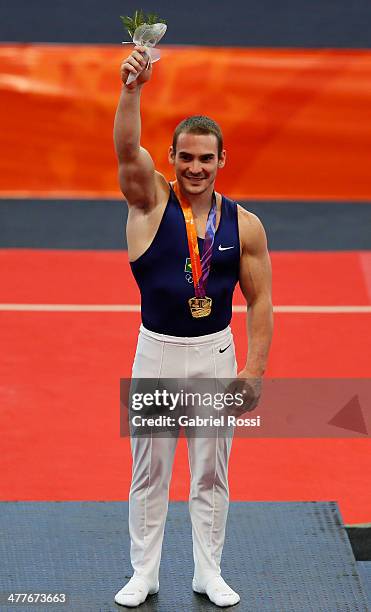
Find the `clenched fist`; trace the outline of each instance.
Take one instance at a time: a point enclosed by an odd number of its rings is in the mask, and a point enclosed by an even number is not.
[[[152,70],[152,64],[149,60],[145,47],[136,45],[131,54],[121,63],[121,79],[128,89],[134,89],[138,86],[143,84],[151,78]],[[128,85],[126,83],[129,74],[139,75],[137,79]]]
[[[227,389],[227,393],[232,393],[234,397],[239,393],[243,401],[242,405],[238,404],[227,408],[227,413],[239,417],[247,411],[249,412],[254,410],[258,405],[260,399],[262,388],[262,378],[258,377],[245,377],[243,372],[240,372],[238,376],[234,381],[230,383]]]

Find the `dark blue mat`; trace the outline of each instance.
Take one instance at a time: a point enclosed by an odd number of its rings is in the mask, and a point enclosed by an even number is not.
[[[65,610],[91,612],[110,612],[121,608],[112,602],[114,594],[127,580],[131,573],[127,524],[127,503],[111,502],[2,502],[0,509],[0,560],[0,610]],[[231,503],[222,567],[224,578],[241,594],[241,602],[234,609],[252,612],[355,612],[368,610],[366,599],[351,548],[336,505],[332,502],[262,503],[241,503]],[[193,567],[190,524],[187,503],[171,503],[169,508],[161,569],[159,594],[149,598],[140,610],[163,612],[216,610],[206,597],[194,594],[191,589]],[[68,604],[7,606],[6,595],[10,593],[66,593]]]

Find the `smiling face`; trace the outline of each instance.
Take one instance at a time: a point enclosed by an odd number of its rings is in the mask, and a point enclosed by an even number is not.
[[[225,163],[225,153],[224,149],[218,159],[218,144],[217,137],[213,134],[197,134],[185,132],[181,132],[178,137],[175,153],[172,146],[169,148],[169,161],[174,167],[177,180],[182,190],[185,194],[196,195],[200,195],[209,189],[213,190],[218,169],[224,167]]]

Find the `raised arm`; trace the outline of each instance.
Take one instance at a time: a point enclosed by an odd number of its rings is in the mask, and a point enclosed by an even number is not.
[[[119,166],[119,181],[120,187],[129,205],[141,208],[151,208],[156,204],[157,198],[158,185],[164,178],[155,171],[154,163],[148,151],[140,146],[141,128],[140,105],[142,86],[151,79],[152,65],[149,65],[148,69],[142,71],[137,80],[127,86],[125,83],[130,73],[137,74],[147,63],[147,58],[144,47],[136,46],[133,51],[123,62],[121,66],[121,77],[123,84],[114,122],[114,144]]]

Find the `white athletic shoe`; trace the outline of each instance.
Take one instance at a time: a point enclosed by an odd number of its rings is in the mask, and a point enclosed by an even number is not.
[[[159,585],[155,588],[150,588],[144,579],[140,577],[133,576],[125,586],[121,590],[117,592],[114,599],[117,604],[129,607],[134,607],[138,606],[144,602],[149,594],[156,594],[159,590]]]
[[[216,576],[208,581],[205,588],[201,588],[193,578],[192,587],[195,592],[208,595],[209,599],[216,605],[222,607],[231,606],[237,604],[240,600],[240,596],[232,589],[228,585],[221,576]]]

